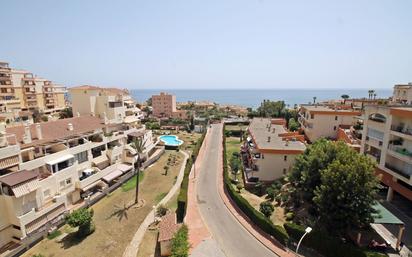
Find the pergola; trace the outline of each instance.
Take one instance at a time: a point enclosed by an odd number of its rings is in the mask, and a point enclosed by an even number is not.
[[[402,221],[382,205],[378,203],[373,206],[376,211],[377,209],[378,213],[374,218],[374,222],[370,225],[377,224],[379,224],[394,225],[399,227],[398,232],[396,243],[396,247],[397,251],[399,249],[403,234],[405,227],[404,222]]]

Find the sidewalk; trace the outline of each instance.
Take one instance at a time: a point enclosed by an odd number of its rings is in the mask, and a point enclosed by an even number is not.
[[[155,210],[152,210],[146,217],[141,225],[140,225],[133,238],[123,253],[123,257],[136,257],[139,249],[140,244],[146,231],[148,227],[154,220]],[[165,197],[156,205],[156,208],[161,205],[167,203],[179,189],[184,176],[185,165],[182,165],[177,178],[176,182]],[[185,163],[189,156],[186,152],[182,151],[181,152],[184,156],[183,163]]]
[[[184,223],[188,226],[189,236],[190,250],[191,254],[195,248],[204,241],[211,239],[211,235],[201,216],[200,212],[198,208],[196,195],[196,172],[200,171],[200,164],[205,153],[205,149],[207,146],[207,141],[210,134],[208,130],[196,160],[189,175],[188,196],[188,201],[187,206],[186,215],[184,219]]]

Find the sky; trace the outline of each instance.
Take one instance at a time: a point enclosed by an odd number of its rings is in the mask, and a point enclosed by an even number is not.
[[[86,84],[138,89],[236,89],[341,88],[391,88],[394,84],[412,82],[412,0],[348,0],[342,1],[294,0],[286,1],[264,0],[161,0],[131,1],[77,0],[65,1],[45,0],[28,1],[18,0],[1,2],[2,16],[2,31],[0,39],[0,60],[9,62],[10,66],[31,71],[39,76],[70,86]]]

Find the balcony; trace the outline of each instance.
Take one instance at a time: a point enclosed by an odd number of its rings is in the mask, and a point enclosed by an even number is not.
[[[407,179],[410,180],[411,176],[409,173],[394,166],[394,165],[387,163],[385,163],[385,168],[386,168],[402,176],[402,177]]]
[[[367,144],[374,147],[379,148],[381,148],[383,144],[383,141],[380,139],[372,137],[366,136],[366,138],[365,139]]]
[[[411,163],[412,165],[412,152],[403,147],[400,147],[391,145],[389,148],[388,153],[394,157],[405,162]]]
[[[391,129],[392,134],[402,137],[404,137],[408,138],[412,140],[412,126],[398,125],[393,125],[392,124]]]
[[[47,214],[57,207],[61,205],[64,205],[66,201],[66,196],[64,195],[56,195],[51,202],[47,203],[46,202],[43,206],[36,208],[32,208],[29,212],[25,214],[20,216],[19,219],[22,225],[26,225],[31,222],[41,217],[46,214]]]

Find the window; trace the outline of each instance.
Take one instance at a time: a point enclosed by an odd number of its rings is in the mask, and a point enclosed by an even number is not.
[[[283,170],[283,174],[285,175],[287,170],[285,167]]]
[[[84,162],[88,161],[88,155],[87,151],[83,151],[85,152],[82,152],[75,154],[75,158],[78,162],[79,164]]]
[[[66,186],[68,186],[72,184],[72,180],[73,179],[69,178],[67,179],[66,180]]]
[[[59,163],[57,165],[57,171],[55,172],[60,171],[69,167],[73,165],[74,161],[74,158],[71,158],[67,160]]]
[[[338,116],[335,116],[335,121],[339,120],[338,119]]]
[[[310,114],[312,120],[313,118],[314,120],[314,114]]]
[[[284,161],[287,161],[287,155],[284,156]]]
[[[47,189],[43,191],[44,200],[45,199],[47,199],[51,197],[50,194],[50,189]]]
[[[333,129],[336,131],[336,127],[337,128],[335,125]]]
[[[367,135],[368,139],[370,137],[377,139],[381,141],[383,141],[384,135],[384,133],[380,131],[370,128],[369,127],[367,131]]]

